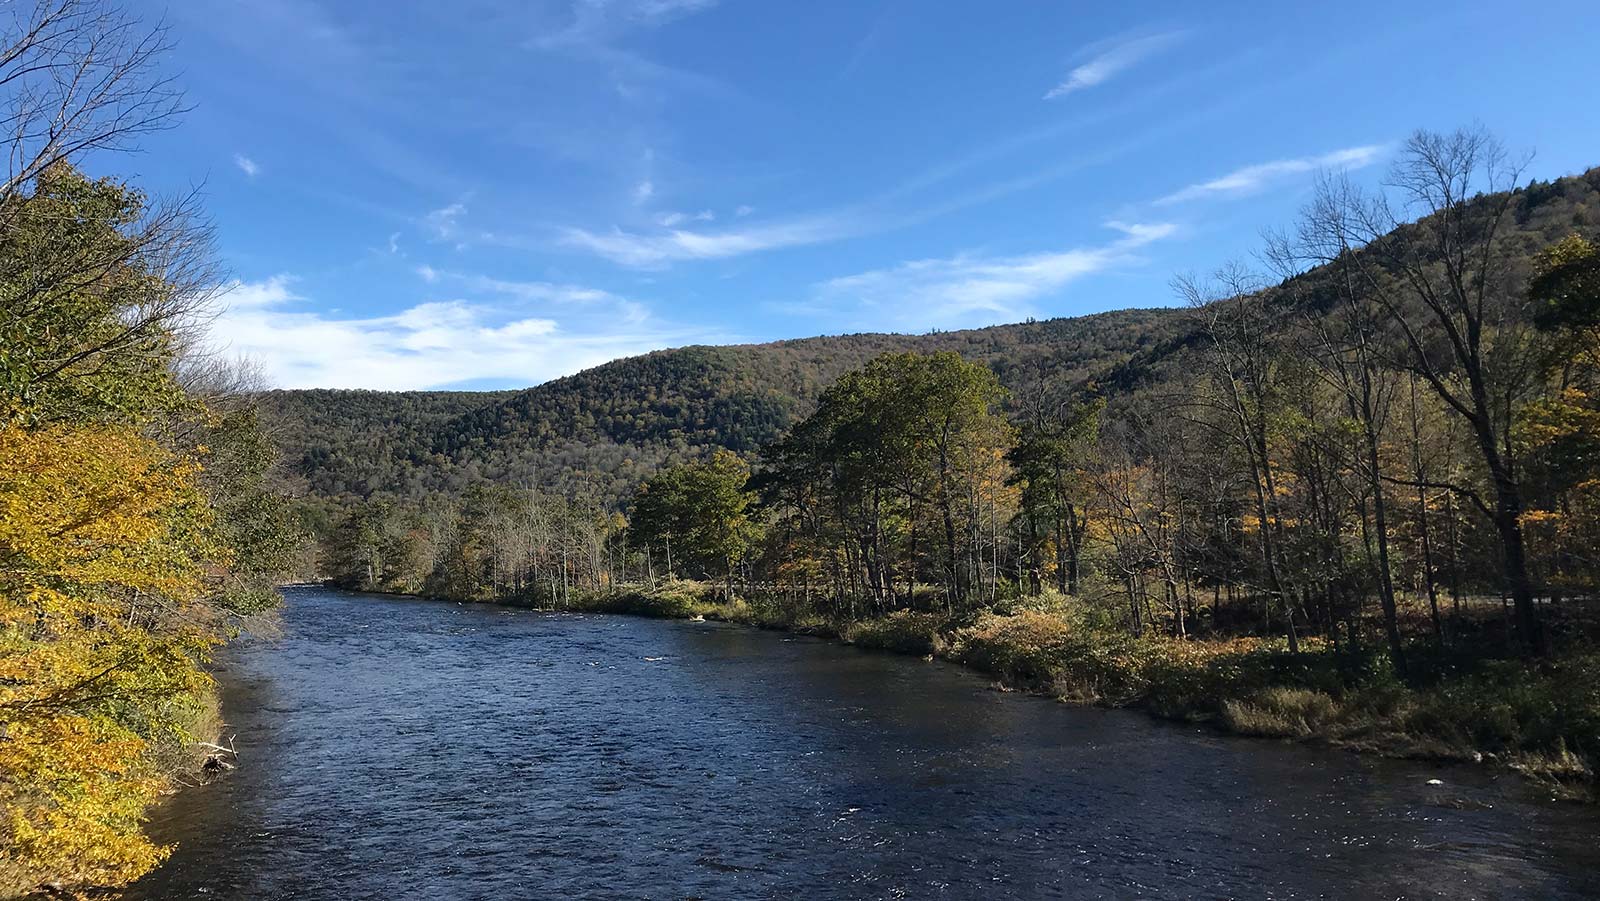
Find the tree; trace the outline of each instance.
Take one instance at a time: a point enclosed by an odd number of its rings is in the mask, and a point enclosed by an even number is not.
[[[1512,432],[1516,414],[1537,384],[1537,368],[1525,330],[1529,321],[1523,293],[1497,247],[1522,167],[1510,161],[1501,143],[1479,127],[1446,134],[1418,131],[1408,140],[1389,177],[1388,186],[1399,200],[1365,195],[1344,179],[1326,179],[1308,213],[1327,259],[1349,259],[1360,291],[1381,309],[1397,335],[1388,357],[1397,367],[1416,374],[1470,429],[1489,489],[1485,493],[1463,484],[1442,485],[1468,499],[1492,521],[1499,536],[1504,584],[1514,603],[1520,641],[1527,652],[1542,655],[1548,646],[1536,612],[1523,531],[1524,494]]]
[[[837,550],[840,593],[869,595],[879,603],[895,603],[897,578],[911,604],[917,581],[929,576],[942,586],[947,609],[964,602],[986,567],[996,574],[998,495],[1005,483],[1004,456],[1012,444],[1012,428],[998,410],[1006,394],[991,370],[946,352],[933,354],[884,354],[845,376],[824,393],[817,410],[795,427],[773,456],[791,498],[807,497],[806,486],[817,489],[826,518],[813,523]],[[988,564],[982,545],[988,532]]]
[[[635,494],[630,525],[636,543],[665,549],[688,572],[702,577],[730,579],[736,563],[744,556],[755,536],[755,525],[748,512],[754,497],[746,488],[750,475],[748,464],[731,451],[717,451],[708,461],[671,468],[643,482]]]
[[[203,668],[211,650],[234,625],[276,600],[270,588],[295,555],[290,516],[271,472],[275,454],[231,374],[199,362],[187,333],[206,316],[219,284],[208,230],[191,196],[158,203],[126,183],[83,176],[73,164],[88,151],[130,150],[136,137],[171,124],[182,98],[154,68],[166,36],[98,0],[37,0],[0,12],[0,94],[6,105],[8,174],[0,184],[0,896],[26,895],[48,882],[74,891],[127,884],[165,855],[140,833],[144,812],[170,782],[195,741],[216,736],[191,734],[212,688]]]
[[[1270,238],[1266,254],[1285,281],[1285,290],[1295,301],[1304,320],[1303,358],[1312,362],[1322,381],[1340,395],[1345,415],[1357,434],[1349,460],[1364,482],[1358,505],[1365,545],[1373,550],[1370,568],[1377,586],[1391,658],[1400,672],[1405,670],[1405,654],[1399,627],[1391,554],[1391,521],[1381,449],[1382,441],[1397,384],[1394,372],[1383,363],[1381,345],[1385,311],[1370,298],[1337,229],[1328,226],[1339,217],[1317,213],[1315,204],[1303,218],[1297,236]],[[1316,283],[1296,277],[1308,260],[1325,266]],[[1332,294],[1332,302],[1316,295],[1321,290]]]
[[[1555,339],[1550,344],[1553,365],[1560,367],[1579,365],[1587,367],[1590,372],[1600,367],[1600,246],[1580,234],[1571,234],[1542,252],[1537,262],[1537,271],[1529,286],[1535,325]],[[1571,372],[1564,372],[1563,381],[1571,377]]]
[[[1053,566],[1057,590],[1065,594],[1078,595],[1087,513],[1084,467],[1090,462],[1098,435],[1103,401],[1050,404],[1039,397],[1025,413],[1016,444],[1007,455],[1013,471],[1010,481],[1020,487],[1020,522],[1026,542],[1024,551],[1033,592],[1037,595],[1041,586],[1041,555],[1047,543],[1056,551]]]
[[[1186,515],[1178,458],[1187,444],[1170,424],[1161,425],[1131,412],[1116,427],[1102,434],[1091,478],[1103,513],[1098,517],[1111,541],[1113,564],[1120,570],[1129,602],[1132,627],[1135,634],[1144,632],[1149,591],[1147,579],[1152,573],[1161,586],[1161,600],[1171,614],[1173,635],[1184,638],[1189,629],[1181,588],[1186,580],[1180,573],[1182,553],[1181,534]]]
[[[1210,380],[1191,400],[1201,413],[1198,421],[1217,429],[1244,457],[1254,500],[1257,540],[1272,611],[1281,612],[1291,652],[1299,651],[1294,595],[1282,561],[1283,517],[1279,509],[1278,465],[1272,450],[1272,426],[1282,402],[1279,371],[1285,357],[1276,342],[1285,330],[1284,312],[1263,289],[1256,277],[1240,265],[1229,265],[1217,270],[1210,285],[1188,277],[1176,278],[1174,287],[1195,313],[1205,344]]]
[[[25,424],[114,419],[126,422],[176,408],[184,397],[170,369],[183,350],[183,331],[202,321],[220,283],[212,264],[210,234],[187,204],[154,208],[143,194],[113,180],[90,180],[63,162],[39,173],[30,192],[14,191],[0,202],[0,418]]]
[[[197,466],[123,426],[37,429],[0,428],[0,756],[0,806],[7,814],[0,832],[0,891],[57,879],[72,885],[118,885],[138,876],[165,856],[139,833],[144,810],[167,783],[147,755],[152,746],[182,732],[184,711],[210,683],[198,666],[215,640],[199,601],[207,593],[207,573],[227,562],[207,501],[196,485]]]
[[[1541,252],[1529,290],[1535,324],[1542,334],[1549,391],[1523,408],[1513,428],[1517,451],[1526,462],[1524,470],[1531,497],[1522,520],[1542,561],[1553,599],[1564,590],[1582,590],[1600,574],[1600,470],[1600,246],[1574,233]]]

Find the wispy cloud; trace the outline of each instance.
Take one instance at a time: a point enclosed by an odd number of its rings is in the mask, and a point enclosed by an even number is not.
[[[234,154],[234,164],[249,178],[254,178],[260,173],[260,168],[258,164],[249,157],[241,153]]]
[[[565,25],[534,37],[527,45],[532,49],[561,53],[590,60],[607,68],[615,91],[625,100],[645,99],[652,93],[640,89],[645,84],[666,84],[727,99],[737,95],[727,85],[699,74],[659,63],[622,46],[624,38],[632,32],[661,27],[678,20],[714,8],[719,0],[573,0]]]
[[[1220,177],[1188,186],[1154,201],[1155,205],[1170,205],[1214,197],[1241,196],[1259,192],[1272,184],[1290,176],[1312,172],[1322,169],[1357,169],[1370,165],[1382,158],[1386,149],[1383,145],[1365,145],[1342,149],[1316,156],[1279,160],[1242,167]]]
[[[635,304],[620,315],[612,308],[573,318],[556,311],[534,312],[496,304],[453,299],[421,303],[387,316],[345,317],[308,308],[308,300],[296,294],[292,277],[278,276],[261,281],[235,283],[225,296],[226,310],[211,323],[211,345],[217,352],[244,356],[260,363],[274,384],[285,387],[357,387],[388,390],[423,389],[475,381],[496,381],[532,385],[620,357],[642,353],[670,343],[701,339],[702,335],[663,328]],[[521,292],[527,283],[505,283],[501,286]]]
[[[837,82],[849,79],[877,45],[883,33],[889,30],[891,20],[898,11],[893,2],[885,2],[867,32],[856,43],[847,61],[836,77]]]
[[[535,44],[547,48],[586,44],[599,44],[607,42],[624,32],[643,27],[655,27],[714,7],[719,0],[575,0],[571,7],[569,23],[564,27],[538,38]]]
[[[633,192],[633,202],[637,205],[642,205],[649,202],[655,193],[655,188],[654,183],[650,180],[646,179],[639,182],[635,185]]]
[[[1070,71],[1064,80],[1046,93],[1044,99],[1056,99],[1103,83],[1132,66],[1180,41],[1187,33],[1183,31],[1168,31],[1108,43],[1104,42],[1085,49],[1084,54],[1093,56]]]
[[[668,228],[674,228],[688,222],[714,222],[717,216],[713,210],[703,210],[693,214],[675,211],[666,212],[658,215],[656,220],[659,225]]]
[[[581,285],[533,280],[507,280],[479,274],[444,271],[423,267],[426,271],[425,281],[436,283],[442,280],[465,288],[476,293],[502,296],[525,302],[546,302],[576,304],[610,303],[624,308],[631,315],[641,310],[642,306],[605,290]]]
[[[561,241],[565,246],[589,252],[626,266],[645,268],[657,268],[678,261],[721,259],[755,252],[828,242],[860,233],[859,227],[847,221],[834,217],[820,217],[713,232],[671,228],[662,232],[642,233],[619,229],[598,233],[579,228],[566,229]]]
[[[467,208],[464,203],[458,202],[428,212],[422,219],[422,223],[439,241],[457,241],[461,236],[460,220],[467,214]]]
[[[447,284],[476,295],[496,296],[526,303],[548,303],[581,304],[608,303],[624,310],[631,317],[644,309],[642,305],[606,290],[583,285],[536,280],[503,279],[479,273],[454,271],[423,264],[414,268],[417,277],[428,285]]]
[[[1112,267],[1134,262],[1138,248],[1173,235],[1177,227],[1167,223],[1132,224],[1106,223],[1123,236],[1103,245],[1027,255],[998,257],[969,254],[906,262],[894,267],[832,279],[816,286],[811,301],[790,310],[833,317],[850,326],[921,330],[931,327],[969,327],[1019,320],[1040,313],[1035,304],[1077,280]]]

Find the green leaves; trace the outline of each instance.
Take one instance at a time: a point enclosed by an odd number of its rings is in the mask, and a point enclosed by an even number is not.
[[[0,322],[0,411],[9,422],[147,421],[156,412],[172,410],[182,399],[169,367],[174,355],[172,332],[185,301],[163,277],[152,242],[161,237],[138,227],[148,208],[143,194],[111,180],[92,181],[63,164],[41,174],[31,195],[11,197],[0,210]]]
[[[747,464],[731,451],[718,451],[708,461],[671,468],[643,483],[635,493],[630,527],[636,543],[671,549],[676,561],[696,576],[725,577],[735,563],[744,556],[758,534],[749,512],[754,496],[745,489],[751,473]]]
[[[1015,433],[998,408],[1008,395],[992,371],[951,351],[925,355],[909,353],[885,354],[843,377],[822,395],[818,410],[798,425],[774,453],[780,490],[818,546],[842,546],[842,557],[867,570],[858,577],[876,593],[892,593],[897,571],[908,586],[920,578],[944,584],[949,599],[959,599],[977,579],[970,566],[975,521],[994,514],[996,495],[1004,489],[1004,455]]]
[[[1539,271],[1530,284],[1530,297],[1535,303],[1535,323],[1546,331],[1600,329],[1600,247],[1581,235],[1573,234],[1546,249],[1537,259]]]

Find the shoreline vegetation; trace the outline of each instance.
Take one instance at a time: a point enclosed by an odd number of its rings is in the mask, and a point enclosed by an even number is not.
[[[465,600],[390,592],[379,594],[445,602],[480,603],[558,613],[584,613],[684,620],[700,619],[829,639],[871,650],[947,661],[992,678],[999,689],[1027,692],[1072,705],[1138,709],[1159,718],[1201,724],[1232,735],[1316,743],[1386,757],[1486,765],[1517,773],[1558,800],[1600,802],[1594,761],[1571,750],[1600,741],[1600,654],[1574,654],[1536,665],[1514,659],[1473,666],[1474,655],[1460,651],[1422,663],[1427,648],[1418,647],[1410,680],[1397,677],[1382,646],[1352,651],[1308,639],[1292,654],[1282,638],[1179,639],[1160,635],[1131,636],[1081,602],[1049,591],[962,618],[935,611],[898,610],[880,617],[838,619],[822,616],[803,605],[728,595],[727,586],[689,580],[673,580],[573,593],[555,605],[514,598]],[[1488,606],[1477,624],[1489,632],[1504,622],[1499,604]],[[1425,618],[1427,610],[1412,604],[1410,614]]]

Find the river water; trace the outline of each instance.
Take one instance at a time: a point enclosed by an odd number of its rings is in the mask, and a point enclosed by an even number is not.
[[[210,787],[182,792],[156,812],[154,834],[179,846],[169,861],[127,894],[132,899],[244,899],[911,898],[1600,898],[1600,815],[1588,807],[1552,804],[1518,781],[1478,769],[1385,761],[1329,750],[1223,736],[1126,712],[1073,709],[1038,698],[995,692],[983,678],[947,665],[726,625],[529,612],[298,589],[287,591],[283,636],[236,646],[220,676],[241,767]]]

